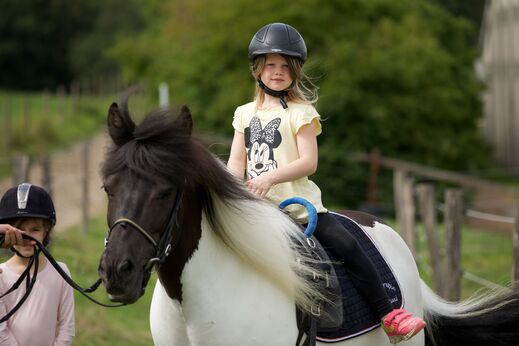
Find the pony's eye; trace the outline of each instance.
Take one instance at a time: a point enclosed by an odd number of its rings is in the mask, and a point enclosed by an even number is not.
[[[160,199],[166,199],[170,197],[173,192],[173,189],[169,189],[158,193],[157,198]]]
[[[114,196],[113,195],[104,184],[102,187],[106,194],[110,197]]]

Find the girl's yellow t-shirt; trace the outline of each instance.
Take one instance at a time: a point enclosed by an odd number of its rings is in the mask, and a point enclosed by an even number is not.
[[[263,173],[286,165],[299,158],[296,139],[296,134],[303,125],[314,123],[317,136],[321,133],[320,115],[312,105],[289,102],[286,110],[281,106],[266,110],[256,109],[256,101],[237,107],[232,124],[235,130],[244,134],[247,159],[247,180],[256,177]],[[321,200],[321,192],[318,186],[306,177],[292,181],[273,185],[267,195],[268,199],[278,204],[287,198],[296,197],[301,197],[306,199],[314,205],[318,213],[327,211]],[[307,223],[307,211],[302,205],[290,205],[285,210],[299,223]]]

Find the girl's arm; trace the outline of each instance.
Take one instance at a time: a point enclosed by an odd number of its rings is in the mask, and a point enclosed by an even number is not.
[[[75,334],[74,304],[73,289],[64,280],[60,280],[62,285],[60,303],[58,310],[58,321],[56,331],[56,337],[53,346],[68,346],[72,344],[72,340]],[[63,263],[59,263],[69,276],[70,274],[68,268]]]
[[[315,125],[314,121],[301,127],[296,135],[299,158],[293,161],[287,165],[264,173],[257,177],[247,181],[246,184],[250,191],[261,197],[265,197],[272,185],[295,180],[312,175],[316,171],[318,162],[318,150]]]
[[[227,165],[232,174],[240,179],[244,179],[246,163],[246,155],[244,134],[240,132],[235,130],[233,139],[231,147],[230,155],[228,160]]]

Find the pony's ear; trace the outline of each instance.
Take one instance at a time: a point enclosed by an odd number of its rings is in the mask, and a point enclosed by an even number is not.
[[[136,126],[130,117],[128,111],[122,110],[119,108],[118,104],[114,102],[111,105],[108,111],[107,121],[109,134],[116,145],[120,146],[133,139],[133,132]]]
[[[189,135],[193,134],[192,133],[193,122],[191,113],[189,109],[185,104],[181,108],[180,113],[176,121],[180,124],[180,126],[184,128]]]

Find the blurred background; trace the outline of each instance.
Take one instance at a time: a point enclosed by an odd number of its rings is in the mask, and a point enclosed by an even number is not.
[[[248,42],[260,27],[271,22],[285,22],[297,28],[307,43],[309,60],[304,68],[320,88],[317,108],[323,119],[323,134],[319,136],[319,170],[312,178],[321,187],[324,203],[331,209],[361,209],[382,216],[393,222],[413,250],[423,277],[447,298],[466,297],[482,287],[507,284],[517,277],[516,250],[519,171],[519,45],[514,37],[519,29],[519,0],[329,0],[302,0],[297,2],[229,0],[214,1],[206,0],[102,0],[81,1],[3,0],[0,17],[0,193],[15,183],[29,181],[46,187],[55,197],[58,215],[58,235],[51,251],[70,266],[73,275],[85,284],[93,282],[104,236],[106,204],[98,174],[106,143],[105,124],[108,106],[125,90],[133,88],[130,106],[137,120],[162,103],[175,109],[186,103],[193,112],[195,131],[224,162],[228,158],[234,108],[253,99],[254,85],[247,59]],[[114,312],[97,307],[77,296],[77,345],[151,345],[147,319],[150,288],[138,305]],[[441,279],[451,275],[459,285],[446,291]],[[461,262],[452,263],[452,251],[462,251]],[[454,229],[444,226],[445,219],[454,215]]]

